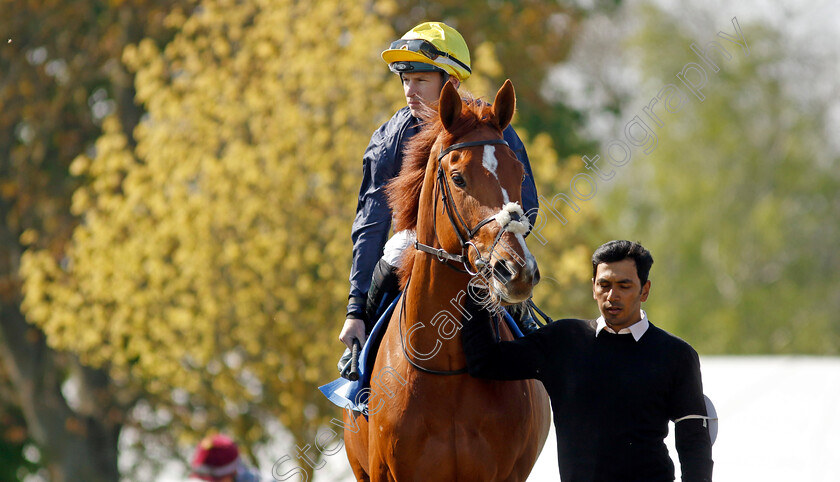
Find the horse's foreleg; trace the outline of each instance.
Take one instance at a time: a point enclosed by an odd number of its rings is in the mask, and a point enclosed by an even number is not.
[[[358,482],[370,482],[371,479],[367,472],[368,446],[367,442],[368,432],[368,425],[366,419],[358,412],[354,412],[346,410],[344,416],[345,432],[344,430],[345,449],[353,474]]]
[[[356,457],[351,457],[348,452],[348,457],[353,474],[357,481],[358,482],[369,482],[372,480],[369,476],[365,471],[360,462]]]
[[[357,481],[358,482],[371,482],[371,478],[365,473],[361,466],[351,463],[351,467],[354,475]]]
[[[372,471],[372,475],[369,480],[372,482],[395,482],[396,478],[392,475],[387,465],[383,465],[376,471]]]
[[[385,459],[384,454],[379,451],[382,447],[375,446],[376,442],[372,442],[370,449],[369,472],[371,482],[394,482],[398,480],[394,475],[389,465],[389,461]]]

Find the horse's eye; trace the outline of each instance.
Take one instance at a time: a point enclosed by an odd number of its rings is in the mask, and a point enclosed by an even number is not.
[[[454,173],[451,178],[454,184],[459,187],[463,187],[467,184],[466,183],[465,179],[458,173]]]

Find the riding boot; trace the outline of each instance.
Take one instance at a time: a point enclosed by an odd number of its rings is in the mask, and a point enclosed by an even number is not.
[[[365,330],[368,335],[372,332],[373,326],[393,299],[399,292],[399,279],[397,273],[397,268],[392,266],[383,257],[374,268],[371,284],[368,292],[364,314]],[[349,370],[351,355],[351,350],[346,348],[339,361],[337,367],[342,377],[347,378]]]
[[[341,377],[349,379],[348,375],[350,370],[350,362],[352,354],[349,347],[344,351],[337,364],[337,367]]]
[[[371,284],[368,292],[365,310],[368,324],[367,331],[370,332],[385,310],[391,302],[399,293],[399,278],[397,272],[397,268],[388,263],[385,258],[381,258],[376,265],[373,272]]]
[[[532,315],[527,303],[528,302],[524,302],[508,307],[509,313],[516,323],[523,335],[527,335],[538,330],[540,326]]]

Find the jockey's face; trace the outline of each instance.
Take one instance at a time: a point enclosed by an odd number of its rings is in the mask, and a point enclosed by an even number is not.
[[[414,117],[422,118],[423,109],[423,105],[429,106],[433,103],[438,101],[443,84],[443,75],[438,72],[416,72],[401,74],[402,82],[407,104],[411,112]],[[457,79],[450,77],[453,81],[453,84],[458,87]]]

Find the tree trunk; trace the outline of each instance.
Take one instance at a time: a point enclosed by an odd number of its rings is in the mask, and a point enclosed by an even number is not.
[[[0,305],[0,357],[9,374],[11,383],[15,387],[30,435],[38,443],[42,456],[42,464],[46,467],[53,482],[85,481],[90,482],[117,482],[119,478],[118,463],[118,441],[125,411],[118,409],[110,392],[110,380],[104,371],[81,367],[72,356],[57,352],[46,345],[44,334],[36,327],[26,322],[17,304],[5,302]],[[80,407],[91,407],[89,413],[84,414],[71,408],[61,390],[62,384],[73,367],[78,368],[80,396],[94,403],[80,403]]]

